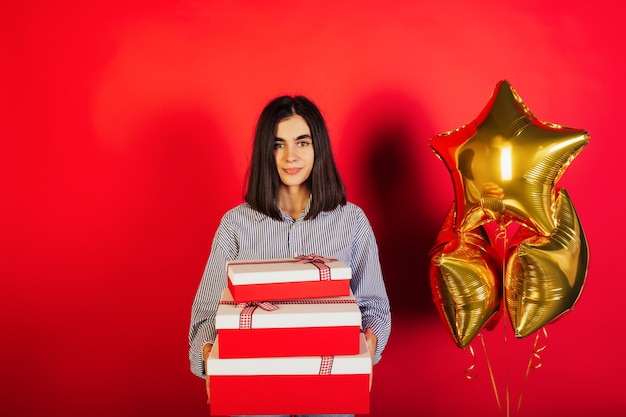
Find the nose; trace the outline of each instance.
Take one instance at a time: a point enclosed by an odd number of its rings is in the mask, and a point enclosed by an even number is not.
[[[297,147],[292,145],[287,145],[286,148],[286,156],[288,161],[295,161],[297,158]]]

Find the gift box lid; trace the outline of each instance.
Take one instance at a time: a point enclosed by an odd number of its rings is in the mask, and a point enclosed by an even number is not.
[[[233,375],[319,375],[321,366],[330,366],[330,375],[365,374],[370,374],[372,369],[371,357],[366,342],[365,336],[361,332],[360,339],[360,352],[355,355],[338,355],[329,357],[317,356],[283,357],[243,358],[237,358],[219,359],[219,334],[216,339],[208,359],[207,372],[208,376]],[[311,340],[311,343],[320,343],[320,341]]]
[[[305,299],[272,301],[269,305],[276,309],[265,310],[263,305],[256,308],[251,314],[252,328],[279,328],[312,327],[361,326],[361,312],[351,291],[349,296]],[[242,312],[247,305],[255,305],[255,303],[235,303],[229,288],[224,288],[216,316],[216,329],[238,329],[240,325],[240,319]]]
[[[343,262],[338,260],[318,257],[311,255],[298,258],[285,258],[229,261],[227,264],[227,273],[230,280],[234,285],[243,285],[277,283],[296,282],[316,281],[320,280],[320,269],[310,260],[315,259],[322,259],[317,265],[324,265],[328,272],[327,278],[331,280],[347,280],[351,279],[351,268]]]

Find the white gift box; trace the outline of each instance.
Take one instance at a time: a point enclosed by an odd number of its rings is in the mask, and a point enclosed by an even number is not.
[[[369,414],[369,388],[372,364],[364,335],[359,336],[359,353],[355,355],[254,358],[238,358],[222,359],[220,353],[220,335],[216,340],[207,362],[207,371],[211,392],[211,415],[267,414]],[[314,344],[321,341],[310,340]]]
[[[228,285],[234,298],[238,302],[279,300],[309,298],[345,296],[349,295],[351,274],[351,268],[346,264],[337,260],[310,255],[297,258],[263,259],[229,261],[227,265]]]
[[[318,356],[323,355],[350,355],[359,353],[359,337],[361,330],[361,313],[354,296],[293,300],[283,300],[264,303],[238,303],[234,301],[229,289],[225,288],[216,315],[216,326],[221,342],[221,358],[251,357]]]

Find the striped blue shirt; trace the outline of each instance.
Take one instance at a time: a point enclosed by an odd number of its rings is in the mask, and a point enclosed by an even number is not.
[[[370,327],[377,337],[377,346],[374,363],[378,362],[389,337],[391,326],[390,308],[379,261],[377,244],[370,224],[362,209],[350,202],[331,211],[321,213],[314,219],[304,220],[310,206],[310,199],[309,204],[296,221],[283,212],[283,221],[277,221],[251,208],[249,204],[243,203],[228,211],[221,220],[213,241],[210,255],[193,303],[189,335],[189,355],[191,370],[197,376],[204,377],[205,372],[201,349],[205,343],[213,343],[216,337],[215,317],[222,291],[227,286],[226,263],[230,260],[288,258],[300,255],[314,254],[338,259],[350,266],[352,270],[351,287],[361,311],[363,329]]]

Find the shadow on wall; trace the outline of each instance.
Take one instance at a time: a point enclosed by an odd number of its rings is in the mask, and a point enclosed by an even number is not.
[[[437,317],[432,299],[428,277],[429,260],[428,253],[433,244],[442,220],[442,213],[432,209],[432,199],[437,197],[429,194],[433,188],[428,186],[426,182],[431,180],[430,167],[441,163],[433,155],[428,144],[432,129],[423,108],[411,98],[400,92],[386,91],[367,97],[355,108],[345,135],[343,145],[350,161],[346,177],[349,198],[364,209],[370,220],[378,241],[381,264],[393,312],[405,315],[416,315]]]

